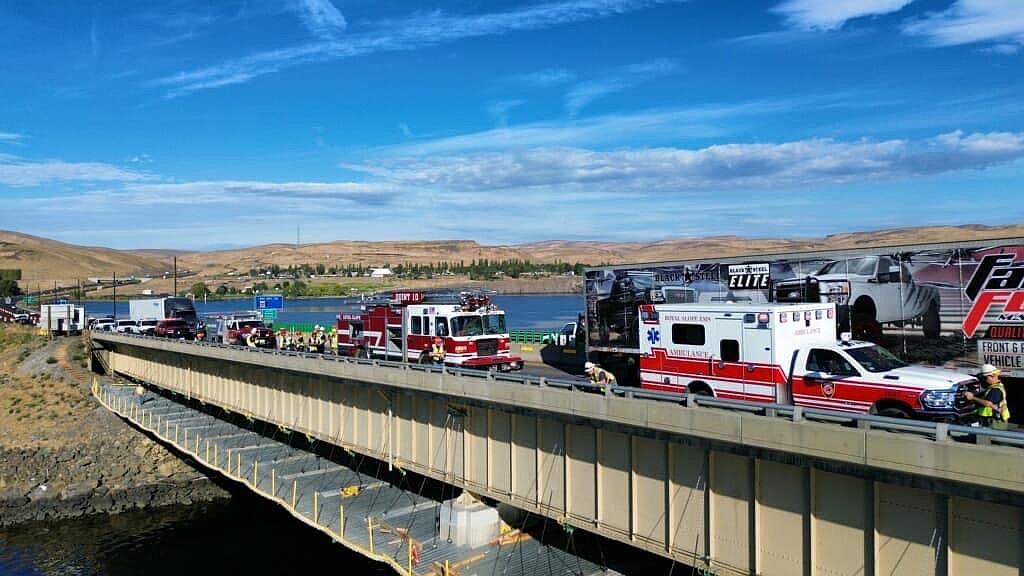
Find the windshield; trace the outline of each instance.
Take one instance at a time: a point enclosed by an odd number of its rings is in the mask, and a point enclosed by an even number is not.
[[[907,366],[908,365],[884,348],[873,345],[869,346],[847,349],[845,351],[864,368],[870,372],[883,372]]]
[[[506,333],[505,322],[505,318],[504,314],[489,314],[483,317],[485,324],[485,334],[502,334]]]
[[[451,326],[452,336],[478,336],[483,334],[483,326],[481,320],[481,316],[474,315],[472,316],[458,316],[451,318],[450,322]]]

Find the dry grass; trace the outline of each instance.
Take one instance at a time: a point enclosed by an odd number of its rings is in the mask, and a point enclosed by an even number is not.
[[[342,267],[349,264],[376,266],[411,263],[464,262],[481,259],[500,260],[516,258],[538,262],[580,262],[586,264],[671,261],[829,249],[863,248],[926,243],[1024,237],[1024,225],[995,227],[968,225],[955,227],[927,227],[840,234],[819,238],[795,240],[773,239],[752,239],[730,236],[668,240],[645,243],[630,243],[549,241],[518,245],[488,246],[465,240],[437,241],[371,242],[342,241],[301,245],[274,244],[234,250],[189,253],[166,250],[119,251],[101,248],[79,247],[11,232],[0,232],[0,268],[20,268],[23,272],[22,289],[33,290],[39,285],[49,287],[55,281],[71,287],[80,278],[131,274],[142,276],[171,270],[171,258],[178,256],[178,270],[193,270],[197,275],[178,279],[179,292],[185,290],[195,282],[220,283],[241,287],[246,284],[236,278],[252,269],[276,264],[283,267],[306,264]],[[157,293],[173,291],[173,279],[155,279],[142,286],[120,288],[119,294],[131,295],[147,288]],[[529,288],[514,287],[512,291],[523,291]]]

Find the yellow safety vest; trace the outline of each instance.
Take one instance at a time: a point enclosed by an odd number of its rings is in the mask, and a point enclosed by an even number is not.
[[[431,355],[432,359],[436,362],[440,362],[444,360],[445,356],[445,350],[442,344],[433,344],[431,348]]]
[[[616,386],[616,378],[612,373],[600,367],[596,367],[591,374],[591,381],[597,384],[602,384],[601,391],[605,391],[605,386]],[[607,380],[603,384],[601,381],[602,376]]]
[[[999,389],[1003,393],[1003,398],[999,406],[1000,414],[999,419],[1004,422],[1008,422],[1010,418],[1010,413],[1008,407],[1005,388],[1001,382],[997,382],[991,386],[986,388],[982,397],[987,400],[988,393],[994,389]],[[978,416],[982,418],[994,418],[993,408],[988,406],[980,405],[978,409]]]

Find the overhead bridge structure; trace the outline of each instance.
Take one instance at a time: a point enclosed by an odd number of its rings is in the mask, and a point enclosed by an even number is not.
[[[716,574],[811,575],[1021,575],[1024,571],[1024,434],[937,425],[714,400],[667,401],[662,397],[587,393],[563,382],[526,377],[443,370],[431,367],[207,345],[113,334],[94,334],[94,357],[112,371],[190,399],[258,419],[478,494]]]

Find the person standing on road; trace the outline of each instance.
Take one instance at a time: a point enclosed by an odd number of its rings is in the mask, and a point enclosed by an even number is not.
[[[442,338],[435,336],[432,343],[430,355],[434,365],[437,366],[443,366],[446,354]]]
[[[616,385],[616,378],[611,372],[600,367],[590,361],[586,362],[584,371],[592,383],[599,385],[602,393],[606,392],[608,387],[612,387]]]
[[[140,407],[145,403],[146,399],[146,389],[142,384],[138,384],[135,388],[135,395],[137,403]]]
[[[967,391],[965,397],[978,405],[977,414],[982,425],[996,429],[1006,429],[1010,417],[1010,413],[1008,408],[1005,389],[1000,380],[1001,371],[995,366],[991,364],[984,364],[979,375],[984,381],[984,388],[979,396]]]

